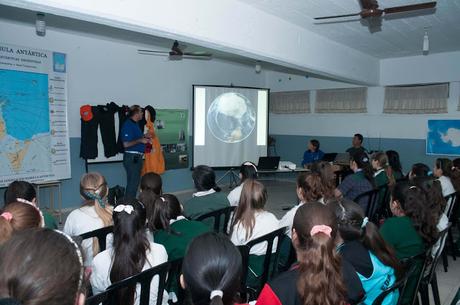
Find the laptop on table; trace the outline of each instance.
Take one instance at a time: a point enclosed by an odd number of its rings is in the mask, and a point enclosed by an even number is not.
[[[280,157],[278,156],[272,156],[268,157],[259,157],[259,159],[257,167],[258,171],[270,171],[277,170],[279,165]]]

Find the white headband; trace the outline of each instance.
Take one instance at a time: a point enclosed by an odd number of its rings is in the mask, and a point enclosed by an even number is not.
[[[119,204],[121,205],[117,205],[114,209],[115,212],[123,212],[123,211],[129,214],[130,214],[134,211],[134,207],[131,205],[125,205]]]

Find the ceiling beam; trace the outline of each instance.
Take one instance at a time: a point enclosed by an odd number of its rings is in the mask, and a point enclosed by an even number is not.
[[[139,0],[58,0],[0,0],[2,4],[86,21],[177,40],[276,64],[344,81],[367,85],[375,85],[379,83],[380,67],[378,59],[327,39],[301,27],[288,22],[236,0],[187,0],[165,1]]]

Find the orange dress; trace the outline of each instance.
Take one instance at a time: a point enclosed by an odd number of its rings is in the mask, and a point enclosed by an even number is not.
[[[141,175],[151,172],[158,173],[156,174],[161,174],[165,172],[165,163],[163,154],[159,140],[155,133],[154,125],[150,118],[146,118],[146,125],[148,132],[151,136],[152,142],[152,148],[150,152],[145,154],[145,158]]]

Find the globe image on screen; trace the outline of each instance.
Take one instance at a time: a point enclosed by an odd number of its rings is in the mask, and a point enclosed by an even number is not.
[[[244,95],[237,93],[224,93],[215,98],[210,107],[207,114],[207,121],[208,127],[215,138],[226,143],[237,143],[243,141],[251,134],[255,127],[256,115],[255,110],[249,100]]]

